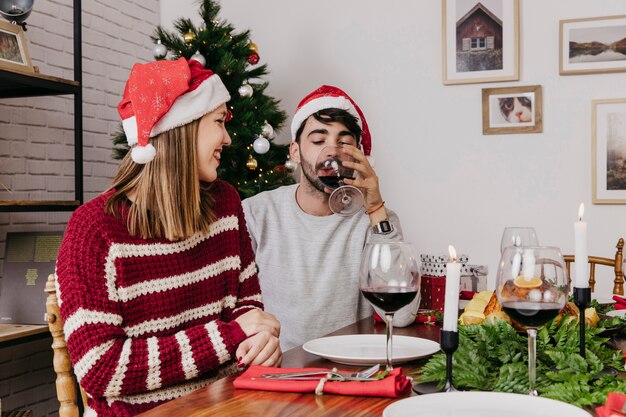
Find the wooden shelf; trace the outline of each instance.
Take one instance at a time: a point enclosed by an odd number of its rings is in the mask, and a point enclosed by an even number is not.
[[[44,333],[49,331],[48,325],[33,325],[11,324],[0,324],[0,343],[27,337]]]
[[[77,93],[80,89],[80,83],[77,81],[60,78],[43,74],[0,69],[0,98],[26,97],[71,94]]]
[[[81,203],[77,200],[0,200],[0,212],[33,212],[56,211],[74,211]]]

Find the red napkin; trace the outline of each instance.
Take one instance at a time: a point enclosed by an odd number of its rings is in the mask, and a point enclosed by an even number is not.
[[[613,298],[616,302],[614,306],[615,309],[617,310],[626,309],[626,299],[622,297],[615,295],[614,294]]]
[[[236,389],[245,389],[286,392],[315,392],[319,384],[319,380],[293,380],[295,381],[264,379],[260,376],[264,374],[277,373],[302,372],[322,370],[324,368],[279,368],[259,366],[250,366],[243,374],[236,378],[233,384]],[[349,395],[354,396],[398,397],[410,390],[411,382],[402,372],[402,368],[395,368],[388,376],[381,380],[364,382],[354,381],[347,382],[331,381],[324,382],[323,392],[327,394]]]
[[[460,290],[460,300],[469,300],[473,299],[474,295],[478,293],[477,292],[469,291],[462,290],[461,292]]]
[[[607,400],[604,406],[597,407],[596,410],[598,417],[626,417],[626,414],[620,412],[620,411],[626,402],[626,395],[616,392],[612,392],[608,394]]]

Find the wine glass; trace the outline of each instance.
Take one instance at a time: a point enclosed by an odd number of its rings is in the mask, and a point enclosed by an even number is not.
[[[502,253],[506,247],[513,246],[537,246],[539,245],[536,233],[534,227],[505,227],[502,235],[500,247]]]
[[[497,275],[496,294],[504,312],[527,328],[528,340],[529,394],[535,396],[538,394],[535,388],[536,378],[536,330],[550,320],[556,317],[565,305],[569,291],[568,275],[564,260],[559,249],[554,247],[528,246],[508,246],[502,253]]]
[[[389,372],[393,369],[392,362],[392,338],[393,316],[396,311],[409,304],[417,297],[419,297],[420,281],[419,268],[414,248],[411,243],[398,241],[392,242],[374,238],[365,245],[360,265],[360,288],[363,295],[371,304],[384,312],[386,327],[386,368]]]
[[[354,162],[354,159],[340,146],[328,146],[323,148],[318,157],[315,165],[317,174],[320,181],[327,187],[333,190],[329,197],[329,207],[333,213],[344,216],[351,216],[360,210],[364,203],[364,198],[362,193],[358,188],[344,183],[344,179],[356,179],[356,173],[354,169],[348,168],[343,165],[344,161]]]

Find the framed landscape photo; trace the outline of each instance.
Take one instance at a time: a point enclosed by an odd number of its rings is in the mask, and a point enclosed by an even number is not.
[[[542,89],[540,85],[499,88],[488,88],[482,90],[482,100],[483,134],[539,133],[543,131],[542,100]]]
[[[19,71],[34,72],[27,46],[26,40],[21,26],[12,24],[7,22],[0,22],[0,69],[17,70]]]
[[[626,15],[613,16],[565,20],[560,21],[560,75],[618,72],[626,71]]]
[[[443,56],[443,81],[445,85],[519,80],[519,0],[443,0],[442,22]]]
[[[626,98],[620,99],[596,100],[592,101],[592,174],[593,204],[626,204]]]

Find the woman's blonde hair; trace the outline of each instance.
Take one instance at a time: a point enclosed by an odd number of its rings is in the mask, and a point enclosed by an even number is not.
[[[146,164],[137,164],[131,159],[130,152],[122,160],[109,191],[114,190],[106,205],[105,212],[120,217],[122,210],[127,211],[127,229],[132,236],[139,235],[144,239],[164,237],[172,241],[188,238],[198,232],[208,233],[210,224],[216,219],[213,210],[214,201],[210,191],[210,184],[200,182],[198,173],[196,140],[198,132],[199,119],[188,124],[169,130],[150,139],[157,152],[155,159]],[[124,209],[129,202],[127,195],[133,194],[134,202]]]

